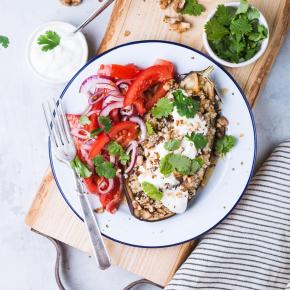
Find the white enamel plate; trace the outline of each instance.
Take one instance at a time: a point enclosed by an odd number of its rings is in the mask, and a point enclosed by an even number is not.
[[[210,230],[225,218],[235,206],[241,197],[251,177],[254,167],[256,151],[256,139],[254,121],[246,99],[241,90],[231,76],[216,63],[203,54],[188,47],[175,43],[159,41],[143,41],[123,45],[103,53],[92,60],[80,70],[68,84],[61,95],[67,113],[82,113],[87,105],[87,99],[79,93],[79,88],[83,80],[89,76],[95,74],[100,64],[123,64],[134,63],[141,67],[147,67],[153,64],[158,59],[166,59],[174,63],[179,74],[186,73],[193,71],[200,71],[212,65],[216,68],[211,76],[222,95],[222,112],[230,121],[228,133],[237,137],[238,142],[234,149],[223,159],[219,159],[211,177],[206,186],[200,189],[198,197],[190,205],[185,213],[159,222],[143,222],[134,218],[130,213],[126,202],[122,203],[118,211],[114,215],[107,213],[98,214],[97,218],[103,235],[113,240],[126,244],[141,247],[160,247],[171,246],[194,239]],[[53,156],[49,144],[49,155],[54,177],[60,192],[69,206],[78,217],[82,218],[81,210],[75,190],[70,170]],[[98,199],[95,195],[90,196],[93,208],[99,207]]]

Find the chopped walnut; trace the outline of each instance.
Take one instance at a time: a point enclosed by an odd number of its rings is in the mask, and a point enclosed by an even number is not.
[[[165,9],[174,1],[172,0],[160,0],[160,7],[161,9]]]
[[[99,208],[94,209],[94,212],[99,213],[103,213],[104,212],[104,208],[103,207],[99,207]]]
[[[80,4],[81,4],[82,0],[60,0],[61,4],[62,4],[66,6],[76,6]]]
[[[178,12],[183,9],[184,5],[185,7],[185,3],[186,1],[184,0],[174,0],[173,5],[173,9],[177,12]]]
[[[218,138],[222,138],[225,134],[229,123],[227,119],[223,116],[221,116],[217,119],[217,123],[216,125],[217,129],[217,133],[216,133]]]
[[[169,17],[171,16],[165,16],[163,20],[164,22],[169,24],[170,30],[177,31],[175,32],[182,33],[190,29],[191,25],[189,22],[185,22],[182,16],[178,15],[180,16]]]

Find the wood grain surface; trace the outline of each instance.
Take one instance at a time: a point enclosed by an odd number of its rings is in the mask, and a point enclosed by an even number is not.
[[[170,31],[167,26],[162,20],[165,14],[170,15],[173,11],[163,11],[159,9],[158,0],[117,0],[106,33],[99,50],[101,52],[120,44],[132,41],[140,40],[157,39],[173,41],[188,45],[203,51],[201,37],[207,13],[217,5],[227,1],[207,0],[199,0],[206,8],[206,12],[199,17],[187,17],[193,26],[191,30],[182,34]],[[67,205],[58,191],[50,169],[48,169],[37,192],[25,221],[28,226],[83,251],[90,253],[91,249],[84,225],[73,213]],[[288,28],[290,0],[254,0],[250,2],[261,10],[269,23],[270,31],[270,41],[268,49],[259,61],[247,67],[229,70],[243,89],[251,105],[255,105],[263,85],[282,44]],[[106,239],[106,243],[114,264],[134,273],[151,280],[161,285],[165,285],[170,279],[180,265],[184,261],[195,245],[195,241],[183,245],[159,249],[147,249],[131,247],[116,243]]]

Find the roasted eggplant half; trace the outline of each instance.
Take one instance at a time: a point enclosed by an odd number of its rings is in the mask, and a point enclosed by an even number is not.
[[[213,154],[213,148],[216,132],[217,119],[219,111],[218,99],[214,83],[210,80],[209,74],[214,68],[210,67],[201,72],[191,72],[182,79],[170,83],[170,88],[166,96],[167,101],[160,102],[149,112],[144,117],[148,131],[146,139],[140,144],[139,151],[133,170],[125,177],[125,194],[132,215],[141,220],[151,222],[164,220],[185,211],[189,202],[193,200],[204,180],[207,170],[211,165],[211,161]]]

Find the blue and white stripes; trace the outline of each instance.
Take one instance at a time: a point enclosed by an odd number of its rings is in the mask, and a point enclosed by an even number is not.
[[[290,141],[286,141],[277,147],[255,176],[243,197],[231,214],[219,225],[204,237],[193,252],[181,267],[165,290],[210,289],[232,290],[249,289],[257,290],[264,289],[290,289]]]

